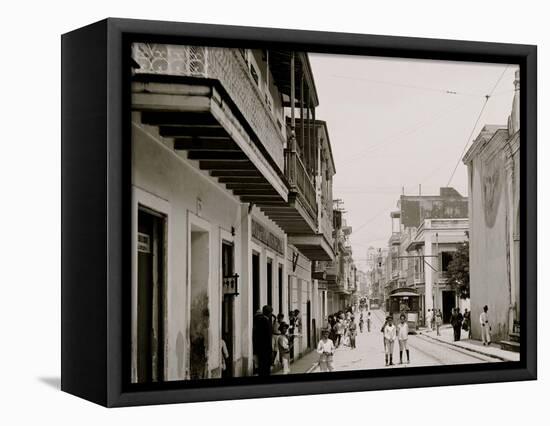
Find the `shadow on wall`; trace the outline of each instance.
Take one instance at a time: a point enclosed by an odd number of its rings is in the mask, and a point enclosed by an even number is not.
[[[190,338],[190,379],[200,379],[207,378],[208,331],[209,321],[208,296],[206,291],[201,291],[192,302],[191,311]]]

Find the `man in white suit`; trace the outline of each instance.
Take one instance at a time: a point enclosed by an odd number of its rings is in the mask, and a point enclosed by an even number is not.
[[[483,308],[483,312],[480,314],[480,318],[481,332],[483,345],[490,345],[491,341],[491,337],[490,335],[491,329],[489,321],[488,312],[488,307],[486,304]]]

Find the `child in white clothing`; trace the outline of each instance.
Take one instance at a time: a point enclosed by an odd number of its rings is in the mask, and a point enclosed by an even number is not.
[[[321,372],[330,372],[334,370],[334,362],[333,357],[335,349],[334,344],[332,340],[328,338],[329,334],[329,329],[323,329],[321,339],[318,344],[317,348],[317,352],[320,356],[319,360],[319,364]]]
[[[400,321],[397,327],[397,333],[399,345],[400,364],[403,364],[403,351],[406,350],[407,360],[407,364],[411,363],[410,362],[410,357],[408,345],[408,339],[409,329],[408,324],[406,320],[406,315],[402,313],[400,316]]]
[[[386,322],[382,329],[384,335],[385,357],[385,366],[393,365],[393,352],[394,344],[396,337],[396,328],[393,323],[393,319],[390,315],[386,318]]]

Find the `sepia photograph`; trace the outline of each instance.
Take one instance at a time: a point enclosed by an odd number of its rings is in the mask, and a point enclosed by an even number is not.
[[[124,354],[131,384],[258,377],[303,374],[327,377],[337,372],[520,362],[520,73],[518,64],[491,63],[351,55],[258,48],[166,44],[141,41],[131,44],[130,83],[131,218],[131,282],[123,296],[128,307],[125,319],[130,346]]]

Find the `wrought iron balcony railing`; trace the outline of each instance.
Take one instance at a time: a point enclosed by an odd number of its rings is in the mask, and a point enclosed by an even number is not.
[[[281,171],[284,169],[284,150],[285,138],[281,125],[277,121],[273,113],[265,103],[265,96],[252,77],[246,62],[239,49],[142,43],[134,43],[132,47],[132,57],[139,64],[140,68],[134,71],[138,74],[157,74],[208,78],[218,80],[248,123],[260,141]]]
[[[313,221],[317,222],[317,204],[315,186],[304,165],[297,152],[289,149],[285,149],[285,174],[290,184],[292,189],[298,192],[307,211]]]

